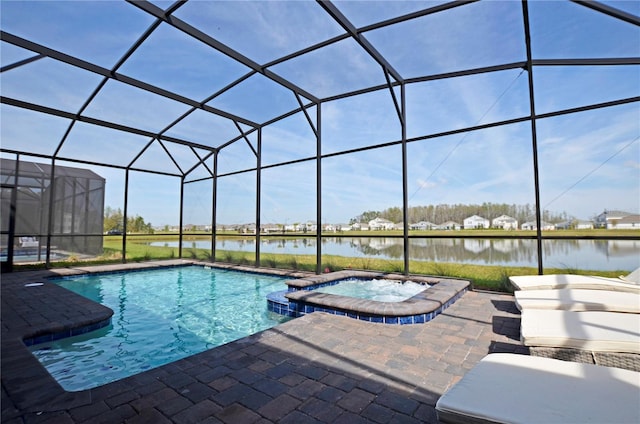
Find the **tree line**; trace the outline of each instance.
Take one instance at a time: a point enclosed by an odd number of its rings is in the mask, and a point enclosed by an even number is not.
[[[108,206],[104,209],[104,219],[103,224],[104,232],[121,233],[124,231],[124,214],[120,208],[114,209]],[[146,233],[150,234],[154,232],[151,223],[146,222],[141,216],[137,215],[134,217],[127,217],[127,232],[142,233]]]
[[[408,210],[408,223],[415,223],[423,221],[439,224],[449,221],[454,221],[461,224],[465,218],[475,215],[491,220],[503,215],[509,216],[521,223],[535,220],[535,209],[534,205],[499,204],[486,202],[482,204],[445,204],[421,206],[410,206]],[[368,222],[376,218],[383,218],[395,223],[403,221],[402,207],[391,207],[381,211],[367,211],[351,219],[349,223],[362,222]],[[542,220],[549,223],[558,223],[573,219],[566,212],[556,213],[549,211],[543,211]]]

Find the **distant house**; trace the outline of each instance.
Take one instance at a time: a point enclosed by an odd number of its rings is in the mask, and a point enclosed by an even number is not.
[[[275,224],[269,223],[271,224],[265,224],[261,225],[261,232],[264,233],[277,233],[281,231],[282,227],[276,224]]]
[[[439,225],[436,229],[441,230],[459,230],[463,227],[459,223],[452,221],[448,221]]]
[[[537,226],[535,221],[530,221],[522,224],[521,229],[524,230],[537,230]],[[546,231],[551,230],[555,230],[555,225],[541,221],[541,230]]]
[[[351,225],[347,224],[337,224],[336,227],[339,231],[351,231],[352,227]]]
[[[242,226],[242,233],[247,234],[256,234],[256,224],[254,223],[249,223],[251,224],[246,224]]]
[[[317,231],[317,223],[314,221],[307,221],[306,223],[301,226],[301,231],[306,231],[313,232]]]
[[[489,220],[484,218],[477,215],[473,215],[463,220],[463,225],[465,229],[470,229],[489,228],[490,224]]]
[[[404,222],[400,222],[398,223],[394,223],[393,229],[398,230],[404,230]]]
[[[420,222],[412,224],[410,224],[410,229],[413,230],[429,230],[433,229],[437,227],[437,225],[430,222],[424,221],[420,221]]]
[[[570,220],[563,222],[555,224],[555,228],[559,230],[578,229],[594,229],[594,224],[590,221],[579,220],[573,219],[575,220]]]
[[[369,229],[369,225],[365,223],[353,223],[351,226],[352,230],[356,230],[355,231],[359,230],[364,231],[368,231]]]
[[[501,228],[505,230],[518,230],[518,222],[516,219],[506,215],[502,215],[492,220],[492,227],[497,228]]]
[[[582,221],[578,219],[570,219],[569,221],[559,222],[556,225],[556,230],[588,230],[593,229],[593,222],[589,221]]]
[[[537,228],[536,223],[535,221],[529,221],[522,224],[521,227],[522,230],[533,230]]]
[[[609,224],[607,228],[615,230],[632,229],[640,230],[640,215],[636,214],[632,214],[624,217],[620,219],[613,221]]]
[[[575,229],[593,229],[594,227],[594,225],[592,221],[580,220],[575,220],[574,223]]]
[[[594,220],[596,228],[603,228],[610,229],[616,226],[617,222],[625,217],[635,215],[628,212],[623,211],[611,210],[604,210],[604,212],[598,215]]]
[[[371,230],[390,230],[394,228],[394,224],[390,221],[383,218],[376,218],[370,221],[369,221],[368,225]]]

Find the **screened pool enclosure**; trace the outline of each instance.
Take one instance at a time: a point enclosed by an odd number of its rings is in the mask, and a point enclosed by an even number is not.
[[[66,167],[58,167],[53,173],[51,165],[31,162],[0,159],[0,181],[2,185],[2,252],[3,259],[13,258],[16,262],[46,261],[47,252],[53,252],[54,256],[61,258],[66,256],[68,252],[91,257],[102,253],[102,243],[104,188],[105,180],[90,170]]]
[[[10,268],[26,243],[34,255],[30,260],[51,265],[61,255],[78,259],[107,257],[120,261],[151,257],[196,257],[233,262],[230,245],[243,244],[243,262],[260,266],[279,248],[270,243],[293,235],[301,243],[285,253],[297,259],[296,247],[311,255],[318,274],[342,251],[341,243],[366,246],[350,266],[361,268],[383,252],[399,271],[410,273],[412,260],[445,261],[444,253],[459,247],[477,263],[532,265],[541,273],[546,266],[582,268],[593,262],[590,255],[544,243],[559,238],[594,244],[590,251],[625,256],[627,261],[613,269],[631,269],[638,256],[640,233],[610,230],[562,233],[560,229],[586,227],[603,213],[632,229],[640,227],[640,3],[629,1],[100,1],[0,2],[1,78],[2,237],[3,267]],[[108,223],[114,213],[122,224],[114,237]],[[492,227],[492,234],[468,230]]]

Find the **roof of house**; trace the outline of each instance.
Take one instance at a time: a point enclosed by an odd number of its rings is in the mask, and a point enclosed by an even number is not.
[[[640,223],[640,214],[631,214],[622,218],[617,221],[618,224],[623,223]]]
[[[516,219],[511,217],[507,215],[502,215],[498,217],[493,219],[494,222],[499,221],[509,221],[513,222],[517,221]]]

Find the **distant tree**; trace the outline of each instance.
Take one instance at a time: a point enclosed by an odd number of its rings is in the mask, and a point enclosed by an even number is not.
[[[438,224],[451,220],[459,223],[470,216],[475,215],[491,220],[502,215],[507,215],[521,222],[531,221],[535,219],[535,207],[530,204],[522,205],[510,204],[500,204],[485,202],[481,204],[444,204],[420,206],[410,206],[407,212],[409,223],[414,223],[422,221],[426,221]],[[367,222],[378,217],[384,218],[397,223],[403,220],[402,207],[391,207],[381,211],[367,211],[350,220],[351,224],[358,222]],[[572,217],[565,212],[558,213],[545,210],[542,214],[541,220],[551,223],[565,222]]]
[[[123,231],[123,227],[124,219],[123,214],[120,208],[116,209],[106,206],[104,212],[103,228],[105,233],[111,231],[116,231],[120,232]]]
[[[356,222],[368,222],[376,218],[380,217],[382,213],[377,211],[366,211],[356,217],[355,218]]]
[[[137,215],[135,217],[131,217],[127,219],[127,231],[137,233],[153,233],[154,231],[152,227],[151,223],[147,223],[141,216]]]
[[[104,219],[103,224],[104,232],[120,232],[124,231],[124,216],[120,208],[115,209],[107,205],[104,210]],[[135,217],[129,217],[127,220],[127,232],[148,233],[153,233],[154,231],[151,223],[147,223],[141,216],[136,215]],[[168,230],[168,226],[164,227]]]
[[[386,219],[392,222],[397,223],[403,221],[403,213],[402,208],[398,207],[392,207],[387,209],[381,214],[382,218]]]

